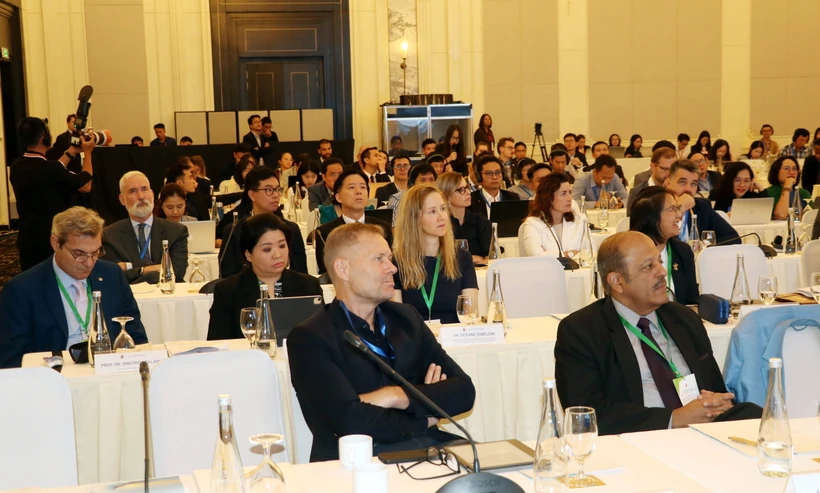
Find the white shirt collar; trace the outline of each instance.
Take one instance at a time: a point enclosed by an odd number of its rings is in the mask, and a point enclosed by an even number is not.
[[[483,187],[481,191],[488,202],[499,202],[501,199],[501,191],[499,190],[497,195],[495,196],[497,197],[492,197]]]
[[[650,175],[649,179],[647,180],[648,186],[656,186],[656,184],[654,181],[654,180],[653,176]]]
[[[355,222],[361,223],[362,224],[366,224],[365,221],[365,216],[364,212],[360,218],[361,219],[355,220],[345,215],[342,215],[343,221],[344,219],[345,224],[351,224]]]
[[[658,327],[658,321],[656,311],[654,311],[642,317],[612,297],[613,303],[618,314],[635,327],[638,327],[638,322],[640,318],[646,318],[656,327]]]
[[[144,222],[147,226],[148,231],[152,228],[154,215],[152,213]],[[132,218],[129,218],[131,222],[132,226],[132,229],[137,230],[140,223],[136,221]]]
[[[88,279],[78,280],[69,275],[65,272],[58,266],[56,262],[56,258],[53,257],[52,260],[53,268],[57,277],[63,285],[67,288],[71,285],[75,284],[77,282],[81,282],[84,286]]]

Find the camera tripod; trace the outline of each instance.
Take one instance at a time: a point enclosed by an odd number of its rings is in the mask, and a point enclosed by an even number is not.
[[[533,158],[535,150],[537,144],[539,145],[542,157],[542,161],[540,162],[547,163],[548,161],[548,154],[546,144],[541,129],[541,124],[536,122],[535,127],[535,131],[534,140],[532,145],[530,158]]]

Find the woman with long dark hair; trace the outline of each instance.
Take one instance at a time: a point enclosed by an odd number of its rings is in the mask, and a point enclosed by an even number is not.
[[[479,125],[474,134],[474,144],[477,148],[479,142],[483,142],[487,143],[490,150],[494,149],[495,143],[494,135],[492,131],[492,117],[488,114],[483,114],[479,121]]]
[[[640,151],[642,143],[642,138],[639,134],[635,134],[631,136],[629,145],[626,149],[624,153],[624,157],[640,158],[643,157]]]
[[[765,147],[762,141],[757,140],[759,141],[755,141],[750,145],[748,153],[741,155],[739,159],[741,160],[748,159],[762,159],[765,152]]]
[[[186,194],[180,185],[173,183],[167,183],[160,191],[155,213],[157,217],[163,218],[175,222],[186,222],[197,221],[197,218],[185,214],[186,210]]]
[[[585,247],[590,248],[585,232],[588,228],[587,218],[582,214],[575,214],[572,209],[572,187],[566,174],[553,173],[541,180],[535,196],[529,205],[529,214],[520,227],[518,236],[520,256],[549,256],[556,257],[560,255],[572,257]]]
[[[711,149],[711,137],[709,131],[703,130],[699,135],[697,142],[693,144],[690,150],[690,153],[697,152],[703,154],[704,156],[708,156]]]
[[[446,165],[450,165],[452,170],[466,175],[467,169],[467,161],[464,150],[463,132],[457,124],[451,124],[447,129],[444,141],[437,146],[437,153],[443,155],[446,160]]]
[[[730,213],[732,208],[732,204],[735,199],[759,198],[768,196],[766,192],[759,190],[754,180],[754,173],[750,166],[744,162],[729,162],[725,164],[724,173],[717,188],[713,189],[709,195],[709,200],[715,202],[714,209]]]
[[[801,170],[796,158],[789,156],[782,156],[773,162],[769,170],[768,179],[770,186],[765,191],[769,196],[774,198],[775,202],[773,212],[773,219],[778,220],[785,220],[788,216],[788,210],[794,202],[795,194],[799,193],[801,205],[804,209],[807,201],[811,199],[811,193],[799,186],[800,182]]]
[[[709,160],[714,163],[720,173],[723,171],[723,163],[732,161],[732,157],[729,144],[725,139],[717,139],[709,152]]]

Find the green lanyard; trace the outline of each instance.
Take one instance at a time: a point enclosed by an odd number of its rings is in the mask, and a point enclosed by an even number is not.
[[[428,309],[428,321],[431,320],[431,310],[437,287],[437,283],[438,279],[440,266],[441,262],[441,257],[440,253],[437,257],[434,275],[433,276],[433,280],[431,289],[429,297],[426,288],[423,283],[420,289],[425,303]]]
[[[619,314],[619,317],[623,325],[629,330],[645,344],[666,360],[669,366],[677,378],[681,378],[682,376],[673,361],[664,354],[657,345],[652,342],[652,341],[642,334],[641,330],[631,324],[621,316]],[[668,342],[669,338],[665,329],[665,328],[659,318],[658,323],[664,337]]]
[[[671,291],[672,287],[672,259],[671,248],[668,242],[666,246],[667,256],[667,286]]]
[[[86,336],[88,335],[88,325],[90,320],[91,306],[91,292],[90,283],[86,282],[87,294],[87,307],[85,321],[81,318],[77,308],[60,279],[55,275],[60,290],[68,304],[79,324],[81,329]]]

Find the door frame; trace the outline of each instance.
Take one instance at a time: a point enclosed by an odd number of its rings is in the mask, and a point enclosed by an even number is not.
[[[302,57],[244,57],[239,59],[239,71],[240,77],[243,77],[246,83],[246,90],[241,90],[241,82],[239,85],[239,111],[255,111],[248,107],[248,73],[247,69],[248,65],[258,63],[310,63],[315,62],[318,68],[317,81],[321,86],[319,92],[321,99],[319,108],[309,108],[314,109],[333,107],[328,101],[333,101],[333,95],[325,83],[324,77],[326,61],[322,56],[306,56]],[[285,109],[287,108],[255,108],[260,111],[264,110]]]

